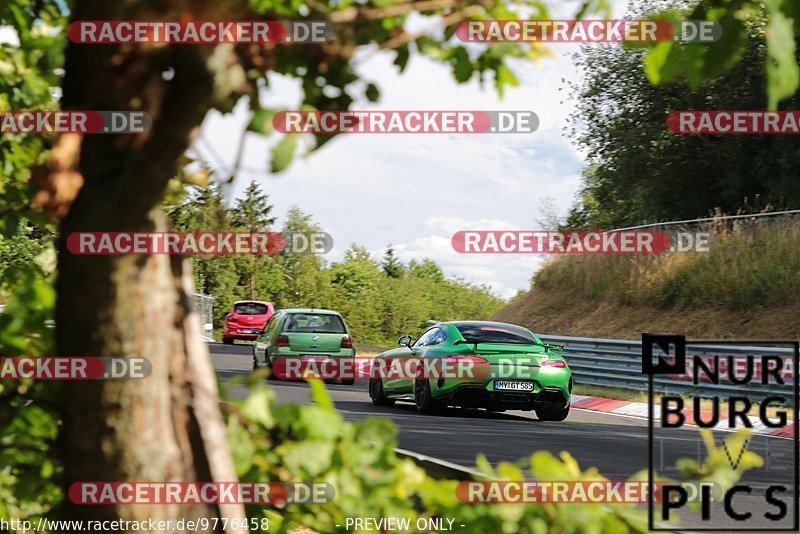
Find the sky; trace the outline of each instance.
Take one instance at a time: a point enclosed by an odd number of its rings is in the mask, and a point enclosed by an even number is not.
[[[565,216],[579,189],[585,157],[564,130],[574,105],[567,82],[579,79],[570,55],[578,51],[579,44],[550,44],[552,56],[539,62],[515,62],[512,67],[521,85],[508,88],[501,99],[490,82],[483,88],[475,78],[463,85],[454,81],[449,67],[413,53],[404,73],[392,64],[394,53],[368,50],[358,58],[358,73],[381,88],[379,103],[356,102],[354,109],[417,110],[533,110],[541,121],[536,132],[525,134],[342,134],[319,150],[296,159],[288,170],[278,174],[268,174],[269,148],[278,139],[247,135],[242,168],[227,193],[238,198],[253,179],[267,192],[280,225],[288,209],[295,203],[333,237],[334,249],[324,259],[338,262],[352,242],[367,247],[378,260],[390,243],[401,260],[430,258],[439,263],[446,275],[489,286],[494,294],[506,299],[529,287],[531,277],[547,258],[541,255],[509,254],[459,254],[452,249],[451,236],[459,230],[538,230],[548,210]],[[212,112],[204,123],[201,139],[194,144],[198,154],[225,176],[233,164],[241,133],[250,116],[243,102],[229,115]],[[296,110],[300,100],[299,81],[271,75],[268,89],[261,94],[262,106]]]
[[[393,53],[373,55],[361,63],[361,75],[378,83],[383,93],[377,106],[354,105],[357,109],[426,109],[533,110],[541,120],[538,131],[528,134],[456,134],[340,135],[316,152],[297,159],[287,171],[276,175],[266,173],[272,141],[253,134],[246,137],[243,167],[233,185],[233,195],[239,197],[252,179],[256,181],[270,198],[280,222],[290,206],[296,203],[333,237],[334,247],[325,260],[338,261],[352,242],[364,245],[378,258],[390,242],[401,260],[429,258],[437,261],[447,275],[490,286],[495,294],[507,298],[529,285],[529,279],[544,259],[538,255],[458,254],[452,248],[450,238],[455,231],[471,229],[538,229],[543,207],[551,203],[559,213],[566,213],[579,186],[583,157],[562,132],[573,103],[565,96],[562,79],[575,76],[570,61],[563,55],[544,61],[539,68],[529,64],[516,69],[521,86],[508,89],[501,100],[490,86],[482,89],[476,80],[461,86],[453,81],[448,68],[421,56],[413,56],[402,76],[392,64]],[[206,120],[197,150],[213,168],[231,168],[241,132],[249,117],[245,104],[226,117],[214,111]],[[262,104],[290,108],[297,106],[298,93],[292,80],[274,77],[269,94],[262,96]]]

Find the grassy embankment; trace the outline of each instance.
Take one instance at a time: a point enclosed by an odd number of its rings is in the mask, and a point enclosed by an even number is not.
[[[775,222],[741,223],[732,229],[705,228],[714,232],[713,244],[709,252],[638,255],[581,255],[554,257],[535,275],[531,291],[515,300],[492,317],[497,320],[520,324],[542,333],[628,339],[638,339],[642,332],[674,332],[697,338],[797,339],[800,331],[800,220]]]
[[[710,226],[703,229],[712,231],[714,243],[710,251],[651,255],[590,255],[553,257],[535,276],[531,290],[494,315],[492,319],[524,325],[539,333],[638,340],[643,332],[684,334],[691,339],[799,339],[800,332],[800,220],[792,220],[740,223],[728,229]],[[643,400],[640,393],[584,385],[575,392],[586,395],[610,396],[631,400]]]

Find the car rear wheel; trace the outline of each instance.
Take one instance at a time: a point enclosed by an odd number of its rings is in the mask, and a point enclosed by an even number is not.
[[[275,374],[274,367],[274,366],[271,361],[269,356],[265,352],[265,364],[269,372],[267,379],[270,380],[279,380],[279,377]]]
[[[233,338],[227,337],[223,337],[223,343],[227,345],[229,345],[233,344],[234,341]]]
[[[414,395],[417,412],[421,414],[432,414],[438,412],[442,407],[441,403],[433,398],[430,388],[429,380],[415,380],[414,387]]]
[[[345,373],[350,374],[350,372],[346,369],[352,368],[353,375],[346,378],[340,378],[341,385],[353,385],[355,381],[355,360],[353,359],[350,367],[344,365],[340,366],[341,371],[340,375]]]
[[[381,379],[373,378],[369,382],[369,394],[373,404],[379,406],[391,406],[395,404],[395,400],[387,398],[384,392]]]
[[[569,405],[565,406],[556,406],[552,408],[548,409],[536,409],[536,415],[540,421],[562,421],[566,419],[569,413]]]

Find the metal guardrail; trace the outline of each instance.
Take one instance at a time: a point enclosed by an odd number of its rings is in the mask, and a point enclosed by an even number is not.
[[[562,353],[569,365],[577,383],[642,391],[647,391],[648,378],[642,371],[642,350],[641,343],[637,341],[595,338],[588,338],[548,335],[538,335],[544,342],[562,345],[566,348]],[[725,398],[733,394],[745,395],[753,399],[759,399],[771,394],[792,396],[792,383],[763,385],[758,384],[735,385],[722,383],[718,384],[706,383],[696,386],[689,381],[665,376],[654,378],[654,386],[658,393],[690,394],[694,396],[718,397]],[[767,355],[792,358],[794,350],[787,348],[756,346],[713,345],[688,344],[687,354],[711,356],[716,355],[723,356],[740,354]]]

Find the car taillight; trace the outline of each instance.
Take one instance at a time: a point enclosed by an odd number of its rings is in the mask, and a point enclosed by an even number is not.
[[[350,337],[346,335],[342,337],[341,344],[341,348],[349,348],[347,349],[353,348],[353,344],[351,339]]]
[[[238,317],[233,314],[230,314],[227,318],[228,321],[234,323],[238,322]]]
[[[278,347],[289,347],[289,344],[290,345],[288,336],[284,335],[279,335],[276,339],[275,346]]]
[[[442,363],[441,368],[437,368],[435,363],[432,372],[439,372],[439,386],[443,385],[445,379],[467,379],[486,378],[490,376],[491,372],[489,361],[483,357],[466,355],[447,355],[442,358]]]
[[[472,364],[488,364],[489,362],[485,358],[478,356],[451,355],[450,355],[443,357],[448,363],[461,362],[469,362]]]
[[[539,364],[543,367],[566,368],[567,366],[566,362],[563,360],[544,360]]]

